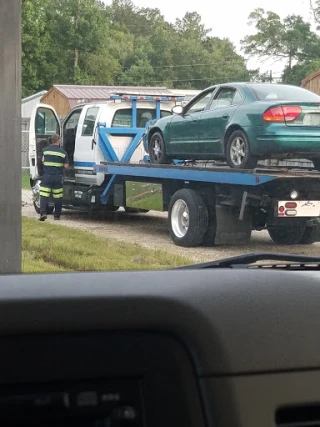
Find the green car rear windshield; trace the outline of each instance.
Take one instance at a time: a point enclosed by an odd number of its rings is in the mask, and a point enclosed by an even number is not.
[[[249,89],[252,91],[257,100],[262,101],[284,100],[288,100],[306,102],[320,102],[320,97],[314,93],[307,90],[299,87],[283,85],[271,84],[248,84]]]

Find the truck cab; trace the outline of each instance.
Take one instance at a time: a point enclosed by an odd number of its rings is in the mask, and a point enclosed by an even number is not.
[[[103,175],[95,173],[95,165],[104,161],[105,157],[98,143],[97,127],[99,123],[104,123],[107,128],[115,128],[115,134],[109,132],[109,140],[116,155],[121,160],[133,138],[144,130],[146,125],[150,120],[170,115],[172,107],[177,104],[175,100],[164,103],[158,109],[153,99],[149,103],[147,97],[135,97],[134,103],[130,102],[131,96],[114,96],[110,100],[98,103],[80,104],[73,108],[61,124],[57,114],[53,107],[45,104],[38,104],[35,108],[31,117],[29,139],[29,151],[30,179],[32,187],[41,180],[43,174],[42,161],[41,162],[43,148],[49,145],[49,138],[55,133],[59,133],[62,138],[62,146],[69,155],[70,168],[65,171],[65,182],[73,182],[77,184],[92,185],[101,185],[104,179]],[[141,143],[131,157],[130,162],[139,163],[147,153]],[[120,128],[132,129],[132,135],[122,135],[116,132]]]

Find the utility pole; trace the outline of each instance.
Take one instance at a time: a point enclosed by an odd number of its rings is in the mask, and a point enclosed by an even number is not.
[[[273,79],[272,72],[272,70],[270,70],[269,78],[269,82],[272,83]]]
[[[0,236],[1,240],[0,257],[0,274],[21,273],[21,0],[0,0],[0,122]]]

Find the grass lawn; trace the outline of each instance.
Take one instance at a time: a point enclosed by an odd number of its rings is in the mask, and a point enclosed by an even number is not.
[[[88,271],[148,270],[165,269],[190,264],[192,260],[164,252],[148,249],[135,244],[128,243],[126,244],[113,239],[96,237],[88,232],[74,229],[50,223],[22,217],[22,245],[23,249],[22,256],[22,273],[61,272]]]

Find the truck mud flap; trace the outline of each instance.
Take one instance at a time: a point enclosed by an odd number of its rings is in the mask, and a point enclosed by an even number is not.
[[[312,240],[315,244],[315,242],[320,242],[320,218],[314,218],[306,222],[307,227],[312,227],[313,229],[313,236]]]
[[[218,205],[215,207],[216,213],[216,231],[215,244],[224,245],[222,244],[232,245],[245,244],[249,243],[251,236],[252,229],[251,220],[248,218],[244,218],[244,220],[239,220],[239,212],[237,209],[233,209],[228,206]]]

